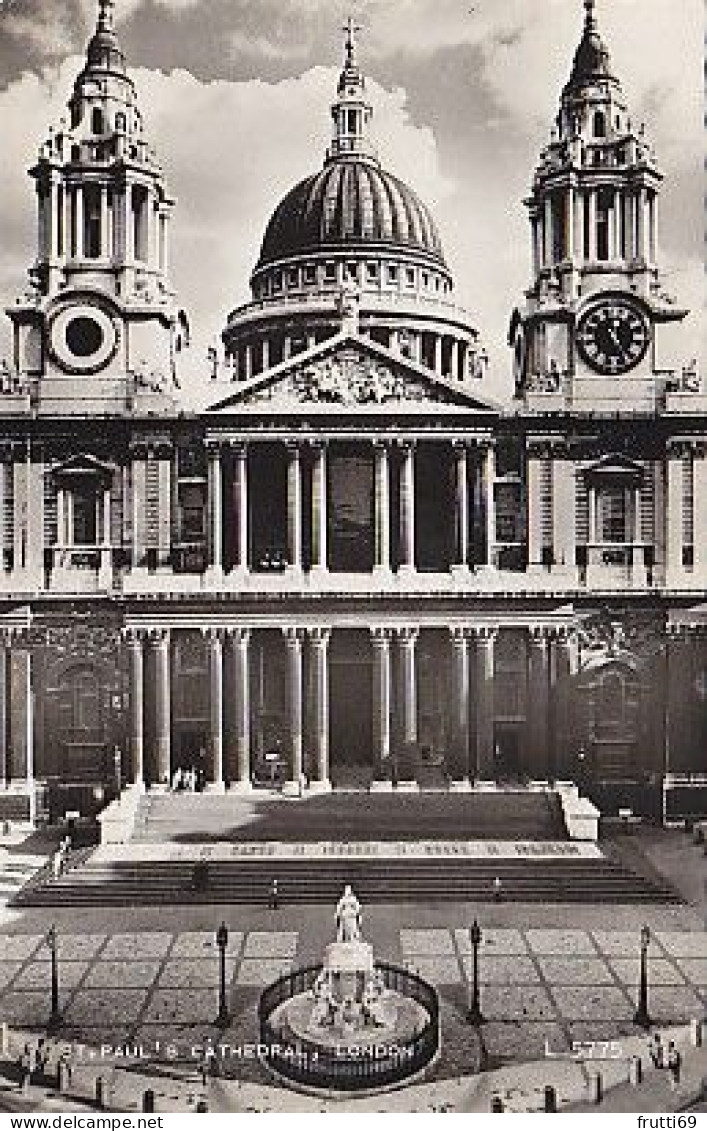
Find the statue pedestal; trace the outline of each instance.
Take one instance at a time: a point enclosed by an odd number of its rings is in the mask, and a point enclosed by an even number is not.
[[[348,999],[358,1003],[362,1002],[366,989],[374,975],[374,966],[373,949],[371,945],[360,940],[354,941],[337,941],[330,944],[325,949],[323,965],[323,975],[327,982],[333,1002],[339,1002]]]

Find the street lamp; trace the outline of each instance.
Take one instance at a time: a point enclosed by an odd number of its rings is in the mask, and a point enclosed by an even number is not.
[[[55,1029],[61,1024],[59,1005],[58,962],[58,944],[56,928],[53,923],[49,929],[45,940],[50,952],[51,964],[51,1010],[48,1025],[49,1029]]]
[[[220,972],[218,1024],[227,1025],[229,1018],[226,996],[226,950],[228,942],[228,929],[225,922],[222,921],[216,932],[216,942],[219,949]]]
[[[641,930],[640,943],[641,947],[640,954],[640,972],[638,1005],[633,1019],[635,1024],[645,1029],[650,1029],[651,1021],[648,1010],[648,980],[647,961],[648,949],[650,941],[650,931],[648,926],[644,925]]]
[[[476,918],[469,931],[469,935],[472,949],[472,977],[469,984],[470,992],[470,997],[468,1009],[468,1019],[470,1024],[477,1026],[484,1021],[480,1006],[479,993],[479,975],[478,962],[479,948],[482,937],[482,933]]]

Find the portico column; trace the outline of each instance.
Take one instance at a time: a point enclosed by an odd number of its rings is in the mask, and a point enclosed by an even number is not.
[[[66,512],[65,503],[66,497],[65,488],[59,486],[57,490],[57,546],[61,548],[66,544]]]
[[[666,535],[666,571],[668,580],[683,573],[683,458],[682,449],[673,447],[667,452],[667,496]]]
[[[224,777],[224,759],[223,755],[224,737],[223,657],[223,637],[218,629],[208,630],[210,689],[210,757],[209,777],[206,787],[214,791],[221,791],[225,788]]]
[[[75,242],[76,252],[76,258],[81,260],[84,256],[84,200],[83,187],[78,184],[74,187]]]
[[[166,628],[154,632],[152,638],[155,660],[155,708],[156,730],[155,739],[156,781],[152,783],[161,786],[169,786],[171,775],[171,682],[170,659],[170,632]]]
[[[390,498],[389,457],[389,447],[384,443],[375,443],[374,448],[375,472],[375,570],[389,572],[391,564]]]
[[[315,792],[326,792],[331,790],[329,756],[329,693],[328,648],[330,636],[330,628],[315,628],[310,631],[309,637],[314,678],[313,723],[314,757],[314,773],[310,782],[310,791]]]
[[[486,563],[488,567],[494,568],[494,554],[496,538],[495,497],[496,453],[492,443],[482,446],[482,479],[483,495],[485,503],[485,529]]]
[[[588,260],[593,263],[597,260],[598,247],[597,234],[597,189],[591,189],[588,194],[588,199],[589,219],[588,223],[589,231],[589,249]]]
[[[434,370],[437,375],[442,375],[443,343],[442,335],[436,334],[434,337]]]
[[[250,698],[250,651],[251,629],[239,627],[229,631],[228,636],[232,650],[233,696],[234,740],[235,764],[233,773],[228,775],[230,779],[230,789],[239,792],[250,792],[252,787],[250,761],[251,743]]]
[[[287,471],[287,506],[289,568],[300,571],[302,567],[302,495],[301,454],[299,445],[295,443],[287,445],[288,458]]]
[[[408,627],[398,630],[397,635],[401,665],[403,741],[406,746],[417,742],[418,734],[418,703],[417,684],[416,647],[418,636],[418,629]]]
[[[551,683],[550,706],[550,761],[548,767],[548,777],[563,780],[570,776],[572,732],[571,707],[571,687],[570,683],[573,670],[572,638],[568,629],[562,628],[554,633],[551,642],[551,664],[550,679]]]
[[[327,457],[326,446],[322,443],[315,445],[313,450],[312,489],[312,569],[320,571],[326,571],[328,563],[328,517],[327,494]]]
[[[457,442],[454,446],[456,478],[456,569],[467,570],[469,561],[469,493],[468,450],[466,444]]]
[[[481,779],[490,779],[494,772],[494,645],[496,629],[487,627],[481,627],[474,630],[475,648],[475,732],[476,776]]]
[[[236,514],[236,535],[237,569],[242,572],[246,572],[249,567],[249,511],[247,448],[246,444],[239,444],[234,449],[234,487]]]
[[[138,631],[131,631],[128,637],[130,676],[130,747],[132,784],[144,790],[145,782],[144,753],[144,643],[143,634]]]
[[[99,242],[99,255],[101,259],[106,259],[109,255],[109,245],[108,243],[109,231],[108,190],[106,185],[100,185],[99,192],[100,225]]]
[[[597,524],[596,501],[596,489],[592,484],[588,488],[588,540],[590,547],[594,546],[597,541]]]
[[[453,745],[448,773],[451,781],[457,787],[469,784],[470,773],[469,764],[469,742],[470,738],[469,723],[469,655],[470,633],[467,628],[454,626],[450,631],[453,670],[452,675],[452,689]]]
[[[544,205],[544,263],[546,267],[552,265],[553,261],[553,235],[552,212],[552,200],[549,195],[545,200]]]
[[[208,449],[209,492],[211,529],[211,563],[210,567],[213,572],[221,572],[223,568],[223,484],[220,445],[213,444]]]
[[[574,185],[570,185],[567,192],[565,221],[566,225],[566,257],[570,262],[574,262],[575,254],[575,201],[576,197]]]
[[[302,703],[303,681],[302,646],[303,635],[301,629],[289,628],[284,629],[286,652],[286,673],[287,715],[289,726],[290,754],[289,775],[283,791],[292,795],[300,795],[303,773],[303,732]]]
[[[549,674],[547,633],[544,628],[537,626],[531,629],[528,636],[528,694],[529,712],[527,720],[528,765],[524,767],[533,779],[547,778],[549,760],[548,751]]]
[[[374,750],[377,767],[376,775],[379,781],[392,782],[391,741],[391,663],[390,648],[391,632],[386,629],[372,629],[373,666]]]
[[[7,683],[8,677],[8,656],[7,643],[4,635],[0,635],[0,789],[5,788],[9,775],[7,741],[8,709]]]
[[[455,380],[458,378],[459,350],[460,342],[456,339],[451,340],[450,353],[450,370],[449,375],[450,379]]]
[[[405,443],[402,449],[402,462],[400,472],[400,570],[415,570],[415,459],[414,443]]]
[[[262,339],[261,346],[261,355],[262,371],[267,371],[270,367],[270,340],[266,337]]]

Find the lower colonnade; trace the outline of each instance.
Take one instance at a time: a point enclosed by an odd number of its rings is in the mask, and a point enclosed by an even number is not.
[[[361,699],[370,695],[370,747],[367,758],[373,781],[381,785],[402,779],[398,755],[420,745],[421,639],[434,635],[438,656],[432,659],[437,697],[444,700],[444,772],[452,788],[495,777],[495,726],[498,704],[495,689],[495,651],[499,627],[484,624],[423,628],[411,624],[349,629],[316,624],[276,628],[259,624],[199,629],[208,649],[208,731],[203,760],[204,785],[207,790],[248,792],[252,787],[258,748],[254,733],[254,668],[263,664],[265,636],[284,661],[282,673],[284,737],[282,753],[285,792],[323,792],[331,789],[332,739],[332,668],[345,669],[335,691],[339,701],[348,700],[347,711],[365,713],[369,708]],[[139,627],[125,630],[130,659],[130,777],[137,786],[168,786],[177,761],[173,749],[173,651],[176,640],[195,630]],[[562,756],[551,748],[561,730],[567,696],[566,677],[573,666],[571,633],[555,626],[523,630],[529,635],[527,685],[533,708],[524,731],[529,761],[543,777]],[[340,642],[352,630],[359,637],[366,633],[364,691],[360,681],[349,681],[346,655],[331,656],[332,638]],[[554,720],[554,733],[550,735],[549,718]]]

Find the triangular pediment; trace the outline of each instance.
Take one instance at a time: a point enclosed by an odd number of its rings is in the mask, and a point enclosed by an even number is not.
[[[82,453],[73,456],[52,468],[50,473],[56,478],[68,478],[90,476],[106,479],[112,478],[114,469],[111,465],[103,462],[90,454]]]
[[[440,409],[465,409],[478,412],[498,412],[500,406],[489,398],[471,391],[468,387],[439,376],[422,366],[358,335],[342,333],[292,358],[240,385],[228,396],[206,410],[211,414],[249,411],[267,413],[301,411],[343,411],[362,412],[398,410],[424,412],[432,405]]]
[[[618,454],[608,454],[585,469],[585,475],[612,478],[619,478],[634,479],[643,475],[643,469],[640,464],[636,463],[624,455]]]

